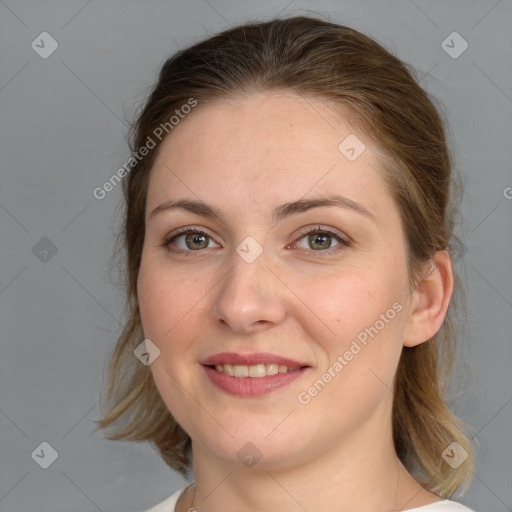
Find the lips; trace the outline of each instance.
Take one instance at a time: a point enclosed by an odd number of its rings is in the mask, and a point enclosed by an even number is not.
[[[307,363],[294,360],[270,353],[236,354],[238,353],[219,353],[202,360],[201,364],[208,366],[224,365],[226,364],[242,366],[253,366],[263,364],[276,364],[282,366],[287,366],[288,368],[305,367],[310,367]]]
[[[216,387],[232,395],[243,397],[256,397],[266,395],[290,385],[302,377],[311,370],[310,366],[306,363],[269,353],[238,354],[234,353],[220,353],[204,359],[201,363],[208,378]]]

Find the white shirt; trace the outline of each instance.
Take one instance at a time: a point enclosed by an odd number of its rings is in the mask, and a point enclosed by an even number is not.
[[[407,509],[403,512],[475,512],[475,511],[459,503],[445,499],[434,503],[411,509]],[[175,507],[178,500],[181,495],[192,483],[186,485],[166,499],[153,507],[144,512],[175,512]]]

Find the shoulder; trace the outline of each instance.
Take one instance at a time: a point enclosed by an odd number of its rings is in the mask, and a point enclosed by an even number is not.
[[[181,494],[193,483],[189,483],[174,493],[169,497],[163,501],[155,505],[151,508],[143,512],[174,512],[176,504]]]
[[[451,500],[445,499],[434,503],[420,507],[412,509],[406,510],[403,512],[477,512],[467,507],[466,506]]]

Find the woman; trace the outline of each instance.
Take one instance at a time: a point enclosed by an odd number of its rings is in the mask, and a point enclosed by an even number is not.
[[[472,478],[473,452],[460,421],[451,413],[444,398],[445,373],[454,360],[454,295],[458,282],[450,257],[453,217],[451,164],[440,114],[405,65],[369,37],[346,27],[305,16],[236,27],[178,53],[168,60],[133,129],[132,168],[123,181],[126,203],[124,235],[128,281],[128,320],[110,363],[108,393],[113,405],[98,426],[118,428],[107,438],[152,442],[170,466],[185,475],[193,462],[195,480],[150,511],[368,511],[469,511],[449,498]]]

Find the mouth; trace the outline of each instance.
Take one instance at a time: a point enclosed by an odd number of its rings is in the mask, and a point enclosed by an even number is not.
[[[225,364],[204,365],[220,373],[233,377],[241,377],[260,378],[280,374],[282,374],[299,371],[308,366],[294,366],[290,367],[284,364],[272,363],[262,363],[251,365],[243,365],[224,363]]]
[[[223,352],[207,358],[201,362],[207,377],[214,386],[226,393],[240,397],[260,397],[291,385],[306,374],[312,369],[309,364],[270,353],[259,353],[245,354],[230,352]]]

